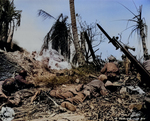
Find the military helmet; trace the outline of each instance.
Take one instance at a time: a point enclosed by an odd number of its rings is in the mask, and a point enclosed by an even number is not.
[[[98,78],[102,81],[103,81],[107,80],[107,76],[103,74],[101,74]]]
[[[110,61],[115,61],[117,59],[112,55],[107,59]]]

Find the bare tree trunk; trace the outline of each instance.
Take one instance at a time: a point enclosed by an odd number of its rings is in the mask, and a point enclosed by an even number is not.
[[[143,52],[144,56],[144,60],[149,60],[148,51],[147,47],[146,46],[145,38],[146,38],[144,31],[144,28],[142,26],[140,30],[140,35],[142,40]]]
[[[80,37],[81,35],[81,50],[84,56],[84,53],[86,49],[85,45],[85,41],[84,32],[81,32]]]
[[[84,32],[84,35],[88,45],[90,51],[94,62],[95,60],[96,56],[95,58],[95,53],[94,52],[90,41],[88,36],[86,32]]]
[[[71,20],[72,25],[73,39],[74,37],[73,43],[74,41],[75,48],[77,55],[78,61],[78,65],[81,66],[85,64],[85,62],[83,54],[81,51],[81,50],[79,42],[77,30],[76,23],[75,11],[74,4],[74,0],[69,0],[70,4],[70,8]]]
[[[14,32],[15,24],[13,20],[13,24],[12,29],[11,31],[11,24],[10,26],[10,30],[7,40],[7,44],[11,45],[10,46],[11,51],[13,48],[13,46],[12,41]]]

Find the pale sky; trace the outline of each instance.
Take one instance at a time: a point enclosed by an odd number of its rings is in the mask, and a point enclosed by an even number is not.
[[[20,46],[26,49],[30,52],[34,51],[35,50],[39,51],[43,42],[43,39],[54,23],[56,21],[53,19],[49,19],[43,20],[43,18],[38,16],[37,14],[39,9],[42,9],[47,12],[54,16],[56,19],[62,12],[64,16],[68,16],[68,23],[71,23],[70,13],[69,0],[14,0],[14,4],[15,4],[17,10],[22,10],[21,26],[15,32],[14,36],[14,40],[18,42]],[[86,21],[89,24],[98,21],[100,24],[104,29],[111,36],[109,37],[117,36],[124,30],[126,29],[127,23],[127,21],[123,21],[122,19],[132,19],[134,16],[126,9],[121,5],[117,2],[119,2],[124,5],[129,9],[135,14],[137,15],[138,14],[135,6],[132,0],[75,0],[75,11],[82,17],[82,21]],[[103,43],[98,46],[99,50],[97,53],[98,56],[102,51],[102,59],[104,59],[108,57],[112,54],[113,55],[118,59],[120,59],[122,54],[123,53],[119,50],[115,50],[115,48],[110,42],[108,45],[108,40],[106,39]],[[147,45],[149,49],[150,47],[150,0],[134,0],[135,3],[138,9],[140,5],[143,5],[142,17],[144,17],[148,26],[148,30]],[[139,45],[139,41],[136,37],[136,34],[133,34],[129,41],[129,46],[134,47],[136,48],[136,52],[130,52],[132,53],[138,57],[139,56],[142,49]],[[128,37],[132,29],[128,29],[122,33],[122,40],[120,40],[126,44],[128,43]],[[149,55],[150,53],[150,48],[149,50]],[[127,25],[131,26],[132,24]]]

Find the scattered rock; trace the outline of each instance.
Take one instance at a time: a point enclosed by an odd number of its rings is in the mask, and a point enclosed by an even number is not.
[[[126,87],[122,87],[120,90],[120,94],[125,93],[127,92],[127,88]]]
[[[132,113],[133,109],[140,110],[142,109],[143,104],[141,103],[137,104],[139,103],[135,104],[131,104],[129,105],[129,109]]]
[[[80,81],[78,78],[74,81],[77,83],[81,82]]]
[[[145,93],[139,86],[127,86],[127,89],[129,93],[138,93],[142,95],[142,94],[146,94]]]
[[[61,104],[62,107],[74,112],[75,110],[76,112],[76,107],[72,104],[70,102],[66,102],[66,101]]]

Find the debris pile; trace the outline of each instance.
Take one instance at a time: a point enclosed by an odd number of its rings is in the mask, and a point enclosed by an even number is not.
[[[49,49],[51,50],[43,51],[43,54],[41,55],[39,55],[35,50],[32,54],[36,60],[40,61],[44,63],[45,63],[45,66],[46,64],[48,68],[53,69],[60,70],[65,69],[69,69],[73,68],[71,66],[71,64],[66,61],[65,60],[63,56],[59,54],[56,50],[52,49]]]
[[[146,120],[150,118],[148,112],[150,108],[150,98],[149,87],[146,88],[141,86],[141,79],[138,72],[136,72],[136,68],[133,72],[131,70],[127,76],[125,73],[125,69],[122,65],[123,62],[120,61],[118,65],[120,72],[116,71],[117,73],[114,74],[109,72],[106,73],[106,67],[104,73],[109,74],[109,81],[102,81],[108,79],[104,76],[100,76],[101,72],[96,70],[92,67],[90,68],[86,66],[75,69],[65,69],[57,70],[46,67],[47,62],[45,63],[36,60],[33,56],[26,52],[21,52],[23,53],[17,51],[12,53],[11,52],[7,53],[3,51],[1,51],[0,63],[2,68],[7,70],[1,70],[0,83],[0,107],[1,111],[0,118],[2,121],[6,117],[13,119],[13,121],[17,121],[22,120],[22,121],[31,120],[31,121],[42,120],[52,121],[57,120],[83,121],[112,120]],[[4,94],[2,85],[4,80],[9,78],[14,79],[17,73],[23,69],[27,72],[26,82],[34,84],[32,87],[26,88],[20,88],[14,92],[9,94]],[[96,79],[100,79],[105,86],[108,91],[109,92],[105,95],[102,94],[95,97],[89,97],[80,93],[80,89],[84,87],[84,85],[88,85],[91,81]],[[13,109],[11,115],[9,112],[9,116],[5,116],[7,108]],[[74,109],[66,107],[68,102],[74,105]],[[78,97],[78,100],[71,100],[71,98],[76,98]],[[81,101],[79,97],[86,97]],[[55,90],[53,94],[55,96],[52,96],[52,90]],[[62,91],[58,94],[57,90]],[[5,64],[2,62],[5,60]],[[16,100],[18,102],[12,102]],[[7,76],[6,71],[8,74]],[[114,81],[112,80],[117,79]]]

